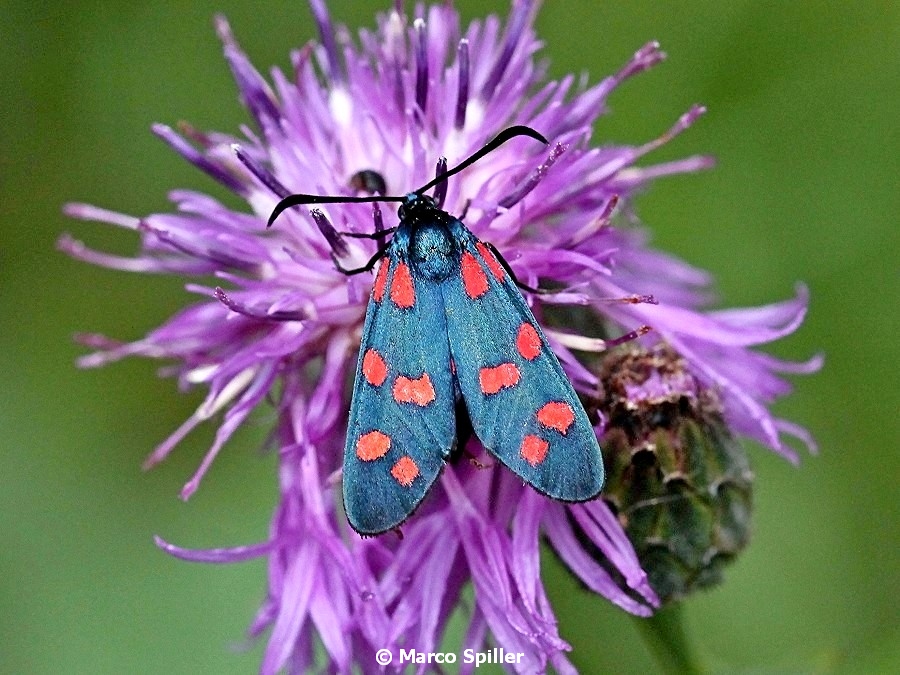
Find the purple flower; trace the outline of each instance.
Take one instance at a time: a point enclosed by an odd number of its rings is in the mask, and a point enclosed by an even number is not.
[[[639,168],[635,162],[691,125],[704,109],[694,106],[662,137],[640,146],[589,146],[591,128],[615,86],[665,57],[654,42],[640,49],[618,73],[589,88],[572,77],[546,82],[532,25],[537,2],[515,0],[506,25],[493,16],[464,28],[448,4],[418,9],[414,20],[391,10],[354,41],[345,27],[334,28],[322,0],[310,0],[322,40],[292,53],[293,73],[272,69],[269,82],[252,67],[221,17],[216,25],[242,98],[257,128],[242,128],[241,137],[154,125],[153,131],[183,157],[245,199],[249,210],[236,212],[206,194],[173,190],[174,212],[137,218],[78,203],[66,206],[68,215],[136,230],[143,248],[134,259],[105,254],[64,236],[59,247],[76,258],[115,269],[219,279],[222,286],[188,285],[200,299],[139,341],[126,344],[91,334],[80,339],[98,351],[79,360],[87,368],[135,355],[163,359],[181,387],[204,386],[209,394],[196,412],[149,456],[147,467],[162,461],[194,426],[224,412],[213,446],[181,492],[188,499],[216,456],[257,404],[274,400],[281,497],[265,541],[246,547],[196,551],[157,541],[164,550],[190,561],[233,562],[266,555],[270,564],[267,596],[249,630],[252,636],[270,632],[261,672],[306,672],[324,650],[334,672],[380,672],[374,652],[389,648],[397,665],[401,649],[429,652],[440,648],[447,622],[470,583],[475,597],[463,648],[484,649],[489,642],[524,655],[516,670],[573,672],[540,578],[539,542],[542,535],[584,585],[635,615],[646,616],[659,604],[620,525],[603,500],[567,506],[542,497],[501,466],[478,468],[465,461],[448,467],[420,510],[403,527],[403,534],[362,539],[349,528],[339,505],[340,468],[350,393],[345,385],[355,363],[372,275],[345,276],[335,269],[331,253],[348,267],[361,265],[375,253],[377,242],[341,237],[337,231],[371,232],[394,217],[359,203],[287,211],[270,231],[264,225],[276,202],[291,192],[354,195],[350,177],[363,170],[377,171],[394,195],[428,182],[441,156],[453,165],[510,124],[528,124],[552,140],[549,150],[528,142],[507,144],[443,185],[446,211],[466,214],[468,228],[500,249],[523,282],[560,290],[531,298],[538,316],[594,317],[612,336],[652,326],[644,344],[666,342],[685,358],[696,378],[719,391],[730,427],[795,460],[782,438],[790,434],[813,446],[805,430],[772,416],[766,405],[790,389],[778,374],[815,371],[818,360],[797,366],[751,350],[796,330],[806,311],[805,289],[786,303],[753,309],[701,312],[710,282],[707,274],[647,247],[643,230],[612,226],[613,208],[628,211],[631,195],[657,177],[710,167],[706,156]],[[597,376],[576,359],[574,351],[600,351],[609,343],[565,329],[559,321],[546,331],[577,390],[588,394],[598,386]],[[584,551],[583,536],[606,562]]]

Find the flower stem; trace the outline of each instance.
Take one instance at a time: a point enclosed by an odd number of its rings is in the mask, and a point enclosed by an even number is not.
[[[648,646],[655,656],[663,671],[675,675],[700,675],[709,672],[698,660],[689,642],[682,620],[681,604],[677,602],[659,610],[651,618],[636,618],[640,632]]]

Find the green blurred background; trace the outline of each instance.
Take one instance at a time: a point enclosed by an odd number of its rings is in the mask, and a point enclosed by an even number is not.
[[[233,131],[246,120],[210,24],[214,12],[225,12],[242,44],[260,69],[288,64],[288,51],[315,36],[309,12],[303,2],[218,0],[139,3],[135,2],[3,3],[0,12],[0,228],[0,331],[2,463],[0,474],[0,671],[13,673],[253,672],[262,648],[240,651],[243,632],[264,592],[265,564],[214,567],[175,562],[152,546],[154,532],[187,546],[225,546],[262,540],[277,496],[273,459],[256,453],[273,417],[266,409],[224,451],[197,494],[185,505],[176,496],[211,441],[211,425],[192,434],[166,464],[144,475],[140,461],[200,403],[198,393],[183,396],[146,361],[128,361],[103,370],[76,371],[72,333],[91,330],[133,340],[183,305],[187,297],[178,279],[148,278],[89,267],[55,252],[54,241],[65,230],[102,248],[129,253],[136,241],[113,228],[63,219],[60,204],[79,199],[136,215],[167,209],[166,191],[180,186],[223,193],[148,133],[151,122],[191,121],[199,127]],[[720,159],[715,171],[661,181],[639,201],[640,214],[654,228],[656,244],[716,273],[725,305],[752,305],[786,298],[801,279],[812,291],[810,316],[800,332],[771,349],[780,356],[803,359],[822,349],[828,356],[823,373],[797,381],[797,394],[777,406],[778,413],[811,428],[822,450],[796,468],[760,447],[750,447],[757,478],[755,540],[730,572],[724,585],[687,603],[687,622],[700,650],[721,672],[898,672],[898,395],[898,122],[900,5],[894,3],[548,2],[537,23],[554,76],[587,71],[594,82],[619,68],[644,41],[658,39],[671,58],[623,87],[611,97],[612,114],[597,125],[597,138],[639,142],[657,136],[694,102],[706,103],[710,113],[652,161],[708,151]],[[578,588],[547,555],[548,584],[575,662],[584,672],[653,672],[655,667],[628,616]],[[354,26],[366,25],[385,2],[339,3],[334,14]],[[457,1],[464,18],[507,10],[506,1]]]

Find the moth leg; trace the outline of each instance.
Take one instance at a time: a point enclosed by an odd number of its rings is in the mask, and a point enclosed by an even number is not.
[[[347,276],[351,276],[365,272],[371,271],[379,260],[384,256],[389,246],[385,245],[376,252],[364,266],[358,268],[348,269],[343,267],[340,263],[334,252],[331,252],[331,257],[338,271],[339,271]]]
[[[508,263],[496,247],[491,242],[483,242],[494,255],[509,275],[513,282],[520,288],[528,292],[539,295],[547,295],[555,293],[550,289],[533,288],[519,281]]]
[[[377,239],[382,239],[386,234],[390,234],[396,231],[397,227],[395,227],[371,233],[358,233],[341,231],[337,232],[342,236],[351,238],[368,239],[374,240]]]

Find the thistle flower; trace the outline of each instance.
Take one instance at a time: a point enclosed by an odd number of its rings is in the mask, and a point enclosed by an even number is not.
[[[617,517],[602,499],[579,505],[561,505],[534,492],[501,466],[479,467],[464,461],[448,466],[422,508],[403,526],[401,534],[362,539],[349,528],[340,507],[339,473],[350,393],[346,385],[355,363],[372,276],[345,277],[334,266],[332,254],[349,267],[364,263],[376,251],[376,242],[342,237],[339,231],[368,232],[391,224],[392,216],[356,203],[287,212],[269,231],[264,223],[277,202],[291,192],[351,195],[380,176],[394,193],[426,183],[438,167],[461,160],[507,125],[528,124],[552,140],[548,151],[526,144],[505,146],[440,187],[446,211],[461,214],[474,234],[497,245],[523,282],[557,289],[554,293],[529,298],[574,386],[586,396],[597,390],[598,378],[572,352],[599,351],[608,343],[572,330],[589,319],[602,322],[604,338],[652,325],[655,331],[641,339],[646,347],[665,341],[683,358],[692,377],[717,390],[728,428],[795,459],[781,437],[791,434],[812,445],[805,430],[771,415],[766,404],[789,391],[779,372],[810,372],[817,364],[790,365],[750,349],[795,331],[806,310],[805,290],[790,302],[750,310],[702,312],[709,275],[647,247],[642,230],[615,228],[610,220],[617,203],[628,209],[631,195],[654,179],[711,166],[706,156],[638,168],[637,161],[690,126],[704,110],[695,106],[661,137],[643,145],[590,147],[591,126],[620,82],[658,63],[664,56],[654,42],[643,47],[619,72],[590,87],[579,86],[572,76],[551,83],[533,57],[540,47],[532,28],[537,2],[514,0],[507,24],[492,16],[464,27],[448,4],[418,8],[413,20],[393,9],[353,39],[347,29],[333,26],[323,0],[310,0],[321,39],[291,54],[293,73],[273,69],[268,82],[251,66],[222,17],[215,22],[243,101],[257,127],[238,136],[155,125],[153,131],[183,157],[247,201],[247,211],[234,211],[207,195],[185,190],[171,192],[175,212],[135,218],[84,204],[68,204],[67,214],[131,229],[140,235],[142,248],[134,258],[115,257],[63,236],[59,247],[76,258],[116,269],[220,279],[222,286],[187,285],[200,299],[142,339],[126,344],[93,334],[81,340],[97,350],[79,361],[89,368],[134,355],[165,360],[182,387],[203,386],[209,391],[198,410],[149,456],[147,467],[162,461],[192,428],[224,412],[215,441],[181,495],[190,497],[229,438],[258,404],[274,399],[281,497],[267,537],[259,544],[227,549],[189,550],[158,540],[163,549],[186,560],[231,563],[265,555],[270,563],[267,595],[248,632],[269,635],[261,672],[305,672],[326,654],[331,672],[379,672],[376,650],[388,649],[397,665],[401,649],[429,652],[440,647],[447,622],[468,585],[475,589],[463,648],[482,649],[489,643],[523,654],[516,670],[572,672],[540,575],[539,542],[543,535],[584,586],[639,617],[649,615],[659,602]]]

